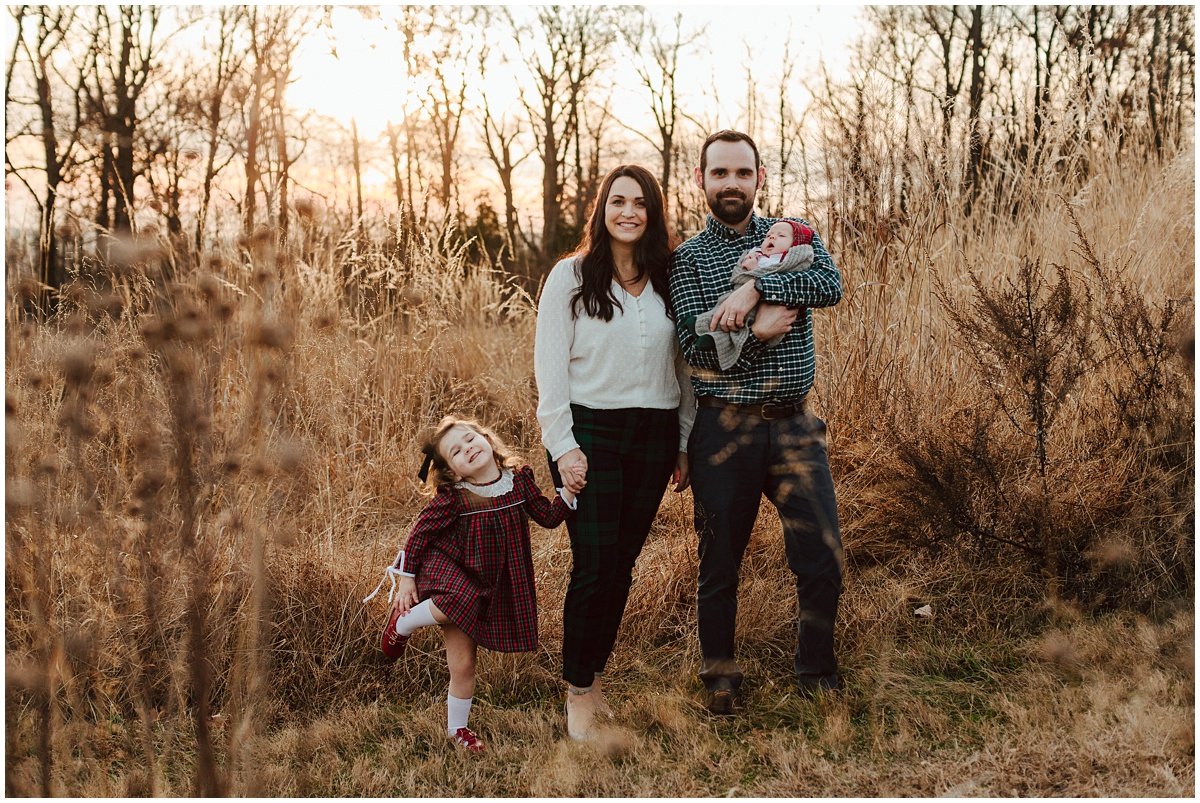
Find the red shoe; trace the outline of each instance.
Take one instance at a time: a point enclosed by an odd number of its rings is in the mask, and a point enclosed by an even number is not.
[[[484,744],[473,731],[466,727],[462,727],[457,729],[452,739],[455,745],[472,753],[480,753],[484,752],[485,748]]]
[[[397,660],[403,653],[409,637],[401,635],[396,632],[396,624],[401,615],[399,607],[394,607],[384,630],[381,643],[381,650],[390,662]]]

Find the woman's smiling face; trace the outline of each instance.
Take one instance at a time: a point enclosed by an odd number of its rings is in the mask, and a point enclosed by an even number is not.
[[[605,223],[607,231],[614,242],[629,245],[635,244],[641,237],[645,230],[647,222],[647,213],[644,192],[638,181],[629,176],[620,176],[612,182],[605,204]]]

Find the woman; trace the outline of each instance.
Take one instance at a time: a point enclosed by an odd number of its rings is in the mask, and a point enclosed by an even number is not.
[[[572,739],[588,739],[599,715],[612,716],[600,687],[600,675],[613,649],[630,588],[633,570],[670,478],[679,492],[688,486],[686,442],[695,411],[687,366],[681,357],[669,305],[668,274],[671,253],[661,192],[655,178],[643,167],[622,164],[605,177],[592,210],[584,240],[574,254],[560,261],[548,275],[539,301],[535,349],[535,371],[539,395],[537,414],[554,479],[577,495],[578,510],[568,523],[574,561],[563,613],[563,675],[569,686],[566,701],[567,730]]]

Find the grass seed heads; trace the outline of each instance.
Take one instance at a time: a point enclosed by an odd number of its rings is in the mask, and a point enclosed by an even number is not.
[[[303,443],[292,439],[281,439],[275,448],[275,459],[280,471],[287,474],[295,474],[301,467],[305,459],[307,451]]]
[[[64,349],[61,358],[61,368],[64,378],[69,385],[80,386],[85,384],[91,379],[95,365],[95,349],[90,343],[82,342],[71,345]]]
[[[243,469],[244,461],[244,456],[236,452],[232,452],[227,454],[220,460],[219,465],[220,470],[228,475],[235,475]]]
[[[25,478],[9,476],[6,482],[6,493],[5,500],[9,513],[24,509],[31,508],[36,504],[38,497],[36,486],[29,480]]]
[[[251,326],[248,332],[248,342],[252,345],[270,349],[283,350],[290,347],[294,339],[294,332],[288,324],[281,322],[263,322]]]

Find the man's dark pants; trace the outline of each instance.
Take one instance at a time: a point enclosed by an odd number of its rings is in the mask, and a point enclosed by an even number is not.
[[[841,590],[841,546],[835,496],[826,449],[826,426],[811,412],[770,420],[726,408],[700,407],[689,442],[690,473],[695,504],[695,525],[699,540],[698,625],[704,663],[699,674],[709,690],[739,687],[743,675],[733,656],[739,570],[763,494],[777,507],[782,523],[787,562],[794,576],[798,606],[797,644],[794,663],[798,682],[805,688],[839,683],[832,633]],[[787,600],[779,600],[781,611],[787,610]]]

